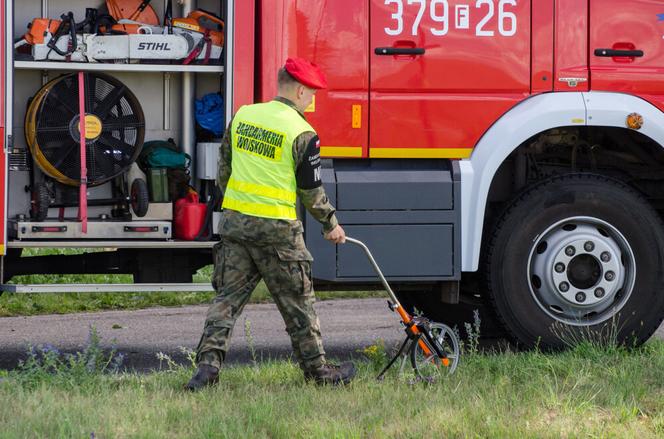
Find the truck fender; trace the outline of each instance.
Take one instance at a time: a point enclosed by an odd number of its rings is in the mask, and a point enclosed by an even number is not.
[[[664,146],[664,113],[644,99],[628,94],[609,92],[597,92],[573,93],[550,93],[537,95],[525,100],[501,117],[482,137],[474,149],[470,159],[460,160],[461,180],[461,231],[462,271],[477,271],[479,265],[485,210],[488,195],[495,173],[506,158],[525,141],[538,133],[554,128],[568,126],[601,126],[626,128],[627,115],[634,113],[640,114],[645,122],[640,132],[659,144]]]

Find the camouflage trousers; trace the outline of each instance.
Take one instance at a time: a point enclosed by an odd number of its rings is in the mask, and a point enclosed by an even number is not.
[[[313,307],[315,299],[311,277],[311,256],[304,245],[304,241],[300,233],[292,243],[260,246],[248,242],[224,238],[223,242],[215,246],[215,265],[213,277],[213,286],[218,294],[208,310],[203,334],[198,346],[196,359],[198,364],[208,364],[219,368],[223,362],[230,343],[233,327],[259,281],[264,280],[286,324],[286,330],[290,337],[295,357],[303,370],[315,368],[325,363],[319,322]]]

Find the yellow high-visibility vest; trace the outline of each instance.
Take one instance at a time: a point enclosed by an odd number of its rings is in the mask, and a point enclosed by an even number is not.
[[[222,207],[248,215],[267,218],[293,220],[297,218],[296,207],[296,187],[295,164],[293,156],[293,145],[296,138],[304,132],[315,131],[311,126],[295,109],[279,101],[241,107],[235,116],[231,126],[232,168]]]

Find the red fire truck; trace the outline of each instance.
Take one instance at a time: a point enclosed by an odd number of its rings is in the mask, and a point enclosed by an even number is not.
[[[5,291],[102,290],[118,286],[43,286],[10,284],[12,276],[33,273],[132,273],[136,283],[122,288],[163,290],[209,288],[189,283],[198,267],[209,264],[212,242],[185,241],[138,233],[147,230],[163,233],[163,218],[155,225],[134,216],[117,221],[106,207],[91,205],[91,234],[82,234],[76,221],[66,221],[76,203],[51,206],[45,223],[29,218],[35,187],[27,165],[24,120],[28,100],[61,71],[104,71],[132,89],[144,111],[146,139],[175,137],[192,157],[192,183],[199,188],[210,176],[202,172],[211,157],[197,149],[191,102],[208,90],[224,94],[227,121],[241,105],[270,100],[276,93],[276,71],[290,55],[314,60],[326,72],[330,87],[318,93],[306,116],[322,138],[323,181],[347,234],[366,242],[406,303],[450,324],[471,320],[473,309],[480,309],[483,324],[495,326],[526,346],[560,347],[568,336],[616,337],[626,343],[643,343],[664,320],[664,148],[664,4],[647,0],[317,0],[185,1],[183,15],[196,6],[214,11],[226,21],[222,65],[16,60],[13,45],[33,17],[59,16],[65,10],[81,17],[90,0],[2,1],[3,49],[4,147],[0,154],[4,201],[0,206],[4,287]],[[315,258],[314,278],[324,288],[361,288],[375,283],[373,270],[356,247],[326,244],[316,223],[302,211],[306,241]],[[30,247],[84,247],[98,250],[82,255],[20,257]],[[168,2],[151,2],[159,16]],[[89,189],[89,198],[101,197],[102,187]],[[103,235],[95,227],[111,230],[118,223],[120,231]]]

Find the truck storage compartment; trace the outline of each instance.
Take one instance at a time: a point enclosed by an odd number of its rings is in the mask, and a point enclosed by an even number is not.
[[[457,164],[443,160],[428,160],[401,162],[390,160],[372,161],[326,161],[322,177],[327,194],[337,209],[337,217],[347,235],[366,242],[387,277],[396,280],[457,280],[460,276],[460,237],[459,220],[460,210],[458,206],[459,188]],[[320,231],[320,227],[308,213],[305,218],[307,243],[314,256],[313,274],[315,278],[328,281],[339,280],[365,282],[375,279],[375,273],[361,250],[355,247],[325,243]]]
[[[449,276],[453,274],[453,238],[454,226],[449,224],[427,225],[401,224],[403,225],[374,225],[370,226],[354,225],[349,225],[344,228],[347,235],[361,240],[371,249],[372,253],[379,255],[378,263],[385,274],[392,277],[404,277]],[[338,249],[337,257],[338,263],[337,269],[339,277],[375,277],[375,272],[369,263],[362,249],[352,246],[341,245]]]
[[[453,187],[450,173],[432,169],[423,169],[406,172],[399,170],[364,171],[360,169],[337,170],[337,191],[338,203],[337,207],[340,211],[361,210],[376,210],[393,211],[416,210],[453,210]]]
[[[13,103],[7,111],[10,144],[8,149],[7,234],[10,240],[109,240],[172,239],[172,203],[186,194],[188,184],[201,194],[202,201],[209,194],[212,175],[197,175],[197,169],[206,169],[205,163],[197,163],[196,142],[219,142],[218,137],[196,128],[193,101],[211,93],[225,94],[228,82],[224,72],[226,30],[223,21],[196,9],[204,9],[224,18],[232,1],[208,0],[172,2],[173,32],[163,32],[168,1],[150,2],[158,21],[139,31],[127,30],[129,56],[124,56],[124,44],[114,45],[116,59],[95,59],[103,48],[118,41],[99,29],[97,41],[87,40],[93,32],[93,25],[82,26],[83,20],[106,13],[104,0],[15,0],[7,5],[8,16],[13,20],[13,36],[18,48],[13,52],[13,71],[8,76],[7,98]],[[165,176],[166,169],[135,169],[142,143],[153,140],[165,141],[171,137],[192,160],[178,181],[181,191],[176,199],[170,195],[178,191]],[[60,18],[62,14],[73,18],[79,29],[75,45],[72,32],[57,32],[55,27],[44,32],[43,37],[57,42],[51,52],[35,50],[36,41],[21,42],[30,24],[38,17]],[[88,188],[85,192],[89,228],[81,227],[81,180],[79,81],[75,72],[84,72],[85,137]],[[186,57],[173,58],[170,38],[185,41]],[[215,27],[215,33],[202,30],[195,35],[199,23]],[[63,50],[74,51],[66,56],[50,56]],[[141,47],[149,51],[148,55],[134,56]],[[211,154],[204,154],[200,160],[212,160]],[[140,204],[159,203],[156,209]]]

